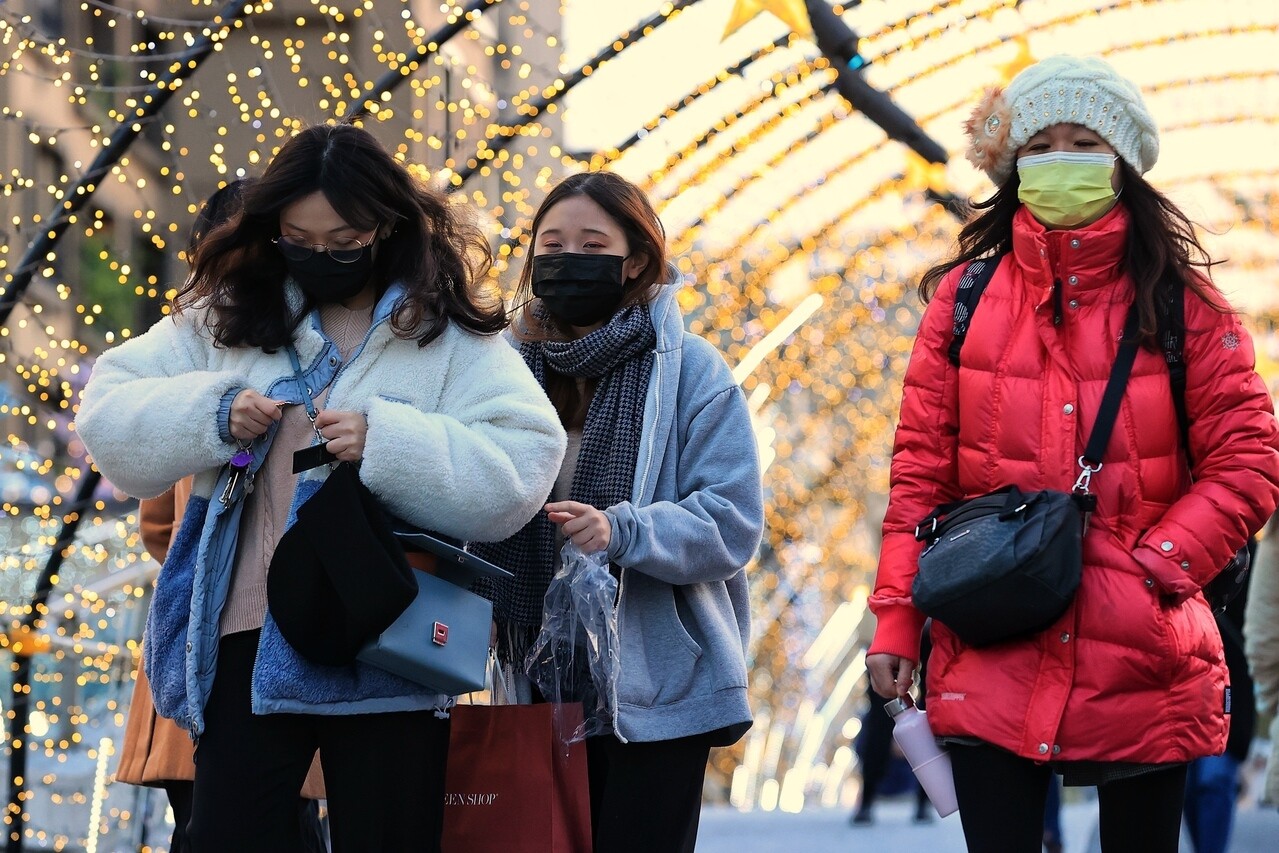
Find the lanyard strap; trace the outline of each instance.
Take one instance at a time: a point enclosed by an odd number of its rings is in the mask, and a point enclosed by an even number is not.
[[[306,386],[303,376],[299,358],[294,346],[290,342],[286,348],[292,367],[296,384],[306,409],[308,418],[317,437],[322,443],[326,440],[319,432],[315,425],[317,413],[311,397],[310,391]]]

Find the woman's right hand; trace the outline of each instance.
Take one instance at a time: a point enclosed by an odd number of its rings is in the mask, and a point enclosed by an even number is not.
[[[272,423],[279,420],[281,416],[280,406],[277,402],[251,389],[245,389],[235,396],[231,406],[229,418],[229,433],[238,441],[244,442],[251,441],[264,434]]]
[[[868,655],[866,659],[866,666],[873,688],[878,695],[886,699],[905,697],[913,683],[913,673],[916,665],[914,661],[897,655],[880,653]]]

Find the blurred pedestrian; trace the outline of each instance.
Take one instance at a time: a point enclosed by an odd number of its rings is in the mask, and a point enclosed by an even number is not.
[[[892,777],[891,769],[894,763],[905,763],[906,759],[895,748],[892,736],[893,722],[885,710],[887,700],[875,693],[867,683],[867,707],[861,717],[862,725],[853,744],[860,768],[862,784],[857,807],[850,817],[850,825],[861,826],[874,824],[874,804],[884,795],[891,795],[889,781]],[[915,801],[914,821],[927,822],[932,819],[931,805],[922,787],[912,773],[906,772],[910,781],[908,787]]]
[[[1188,771],[1184,811],[1185,824],[1196,853],[1224,853],[1228,850],[1241,788],[1241,769],[1249,754],[1255,730],[1256,712],[1253,681],[1249,673],[1245,653],[1245,614],[1252,572],[1245,575],[1241,590],[1231,599],[1224,611],[1215,614],[1222,640],[1230,682],[1229,732],[1225,751],[1219,755],[1204,756],[1191,762]],[[1256,563],[1256,540],[1249,544],[1250,561]]]
[[[1271,519],[1258,546],[1245,614],[1244,627],[1246,656],[1254,683],[1255,704],[1259,717],[1259,727],[1264,731],[1268,729],[1271,751],[1267,764],[1261,800],[1279,807],[1279,515]]]
[[[867,708],[861,716],[862,726],[854,742],[854,749],[859,761],[862,783],[858,804],[850,819],[852,826],[867,825],[874,823],[873,807],[880,795],[890,793],[884,789],[893,763],[907,761],[895,746],[892,735],[894,723],[884,708],[888,700],[875,692],[868,677],[866,690]],[[933,815],[931,804],[922,786],[912,773],[908,775],[911,781],[910,789],[915,799],[915,823],[929,822]],[[926,621],[921,644],[921,672],[926,670],[929,651],[931,647],[929,625]],[[920,687],[915,701],[916,707],[926,711],[927,699],[924,677],[921,673]],[[863,618],[863,624],[874,625],[874,615],[868,611]]]

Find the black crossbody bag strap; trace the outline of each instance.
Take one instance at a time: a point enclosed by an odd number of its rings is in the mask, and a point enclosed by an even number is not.
[[[1091,475],[1102,469],[1101,461],[1113,430],[1137,351],[1138,316],[1134,305],[1129,309],[1122,337],[1084,453],[1078,461],[1081,472],[1072,490],[1072,495],[1083,516],[1085,531],[1089,515],[1095,510],[1096,496],[1088,491]],[[920,541],[930,541],[937,531],[940,520],[969,500],[961,499],[937,507],[916,526],[915,538]],[[1007,487],[992,494],[1009,491],[1019,494],[1014,487]]]
[[[1084,533],[1086,533],[1091,515],[1096,507],[1096,496],[1089,491],[1091,476],[1101,470],[1103,456],[1115,423],[1137,351],[1138,313],[1135,305],[1129,308],[1123,333],[1097,415],[1083,455],[1078,460],[1080,473],[1072,489],[1072,496],[1081,513]]]
[[[1134,306],[1129,310],[1123,334],[1105,391],[1081,461],[1090,465],[1099,466],[1113,429],[1136,355],[1138,319],[1136,310]]]

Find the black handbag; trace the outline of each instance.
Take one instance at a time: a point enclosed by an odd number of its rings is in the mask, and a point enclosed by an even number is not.
[[[956,633],[969,645],[982,646],[1041,630],[1054,622],[1069,605],[1081,579],[1084,496],[1051,490],[1023,493],[1014,485],[981,496],[940,506],[924,519],[916,535],[928,543],[918,559],[919,570],[912,588],[915,607]]]
[[[391,517],[360,479],[355,463],[339,462],[316,491],[296,511],[296,519],[276,546],[267,575],[268,608],[283,637],[300,655],[316,663],[340,667],[359,660],[449,696],[480,689],[484,686],[492,617],[492,602],[468,590],[479,578],[511,578],[511,573],[464,550],[459,543]],[[294,454],[294,471],[324,464],[326,450],[321,442]],[[288,352],[312,425],[317,415],[304,385],[297,352],[289,345]],[[414,553],[429,555],[430,568],[421,569]]]
[[[968,645],[983,646],[1024,636],[1050,626],[1068,607],[1078,587],[1082,570],[1082,541],[1097,500],[1089,491],[1091,476],[1101,470],[1103,457],[1136,354],[1137,312],[1130,310],[1122,340],[1084,454],[1077,460],[1081,471],[1070,493],[1052,490],[1023,492],[1014,484],[983,495],[938,506],[916,526],[915,539],[927,543],[918,558],[918,572],[911,588],[915,607],[949,629]]]

